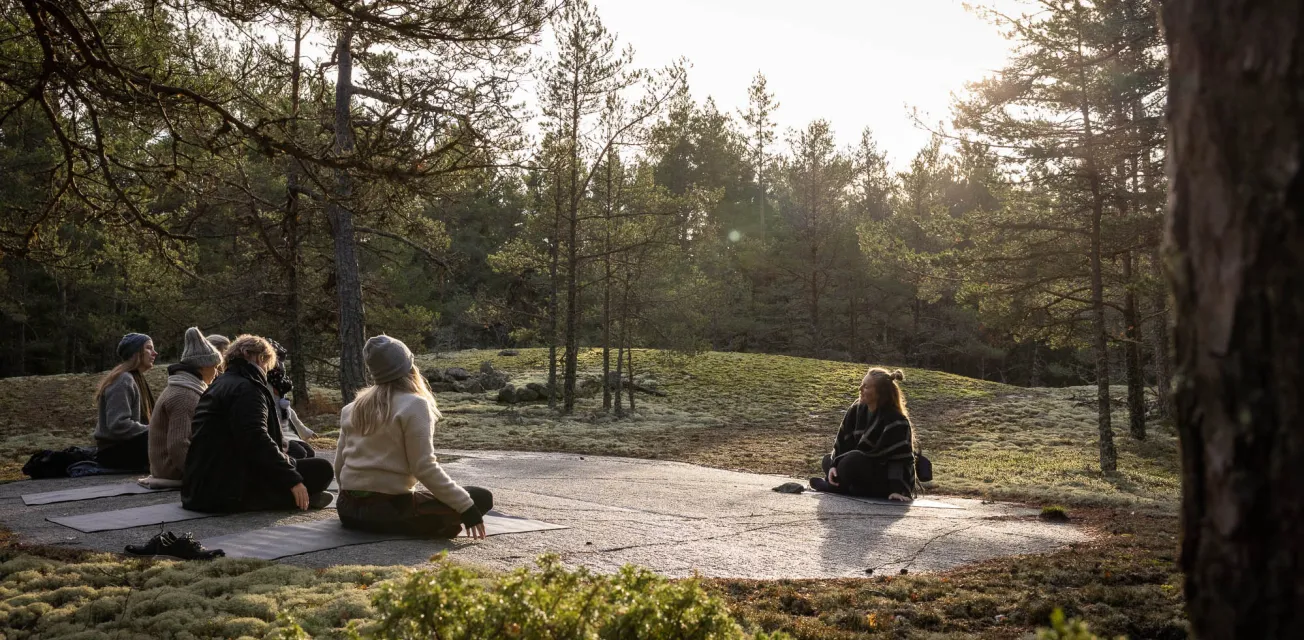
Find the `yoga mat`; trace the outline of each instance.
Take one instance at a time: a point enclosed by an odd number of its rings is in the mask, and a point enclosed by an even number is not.
[[[843,494],[819,492],[808,490],[802,494],[817,497],[823,495],[828,495],[869,504],[904,507],[919,508],[958,509],[964,509],[964,507],[943,502],[920,498],[907,502],[847,495]]]
[[[402,539],[417,539],[407,535],[365,532],[345,529],[337,518],[325,518],[308,523],[271,527],[208,539],[202,542],[208,549],[222,549],[228,557],[252,558],[270,560],[296,555],[355,545]],[[568,527],[490,511],[483,519],[489,536],[547,530],[564,529]]]
[[[32,506],[84,500],[125,495],[158,493],[177,490],[176,488],[158,489],[150,489],[142,486],[133,481],[72,488],[63,490],[21,495],[24,505]]]
[[[101,512],[54,518],[46,518],[51,522],[72,528],[85,533],[89,533],[147,526],[226,515],[230,514],[197,512],[184,509],[180,503],[167,503],[105,512]],[[295,510],[267,511],[267,513],[304,513]],[[332,510],[335,506],[333,501],[327,508]]]

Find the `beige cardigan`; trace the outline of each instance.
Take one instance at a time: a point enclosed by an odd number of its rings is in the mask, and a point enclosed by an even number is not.
[[[392,399],[391,419],[367,435],[358,434],[351,424],[352,403],[342,408],[334,469],[342,491],[366,491],[395,495],[412,492],[418,480],[437,499],[461,513],[475,504],[467,491],[451,479],[438,463],[433,448],[433,436],[436,419],[433,407],[425,397],[408,393],[395,393]]]

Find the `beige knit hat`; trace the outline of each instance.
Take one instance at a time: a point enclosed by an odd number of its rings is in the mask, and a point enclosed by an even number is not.
[[[231,340],[226,336],[218,334],[213,334],[206,337],[207,341],[214,346],[220,353],[224,353],[231,343]]]
[[[369,339],[364,348],[364,357],[365,363],[376,384],[381,384],[399,379],[410,372],[414,364],[413,354],[403,342],[385,335],[379,335]]]
[[[190,327],[185,332],[183,352],[180,361],[181,363],[201,367],[215,367],[221,364],[222,356],[218,349],[206,339],[197,327]]]

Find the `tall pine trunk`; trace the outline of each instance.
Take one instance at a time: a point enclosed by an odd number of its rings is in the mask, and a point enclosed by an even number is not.
[[[290,324],[290,369],[294,392],[294,406],[301,413],[308,409],[310,393],[307,380],[307,360],[304,352],[306,347],[303,335],[303,305],[300,272],[301,265],[300,228],[301,203],[299,189],[300,168],[297,159],[290,158],[287,179],[288,193],[286,233],[287,239],[287,286],[289,290]],[[302,71],[300,59],[303,36],[301,24],[296,23],[296,31],[291,89],[292,93],[290,133],[293,142],[298,142],[298,119],[300,111],[300,90]]]
[[[1113,438],[1111,418],[1112,404],[1110,390],[1108,339],[1104,300],[1102,253],[1102,229],[1104,202],[1099,165],[1097,161],[1091,115],[1087,99],[1087,81],[1085,75],[1085,64],[1081,64],[1078,89],[1081,93],[1080,111],[1083,122],[1085,161],[1091,195],[1090,254],[1090,275],[1092,330],[1097,391],[1099,454],[1101,471],[1106,474],[1117,470],[1117,454]],[[1080,62],[1084,59],[1081,42],[1081,22],[1078,26],[1079,33],[1078,56]],[[1082,8],[1077,6],[1080,22]]]
[[[602,374],[603,404],[604,413],[610,411],[612,402],[610,353],[611,347],[611,283],[612,279],[611,252],[611,232],[614,182],[612,161],[609,156],[606,166],[605,177],[606,182],[604,216],[604,244],[603,255],[604,277],[603,281],[602,346],[603,370]],[[616,385],[619,386],[619,378]]]
[[[548,403],[550,409],[557,409],[557,349],[559,302],[559,268],[562,207],[562,192],[560,167],[556,167],[553,172],[553,207],[554,211],[553,230],[549,241],[550,263],[549,267],[550,285],[548,343],[549,353],[548,390]]]
[[[345,204],[352,195],[352,181],[347,169],[335,169],[335,194],[327,206],[333,234],[337,294],[339,306],[340,374],[341,391],[344,403],[351,402],[359,390],[366,385],[366,374],[362,351],[365,338],[364,313],[358,261],[356,256],[355,235],[352,213]],[[336,46],[337,68],[336,97],[334,119],[335,123],[334,156],[340,159],[353,155],[354,147],[351,118],[352,74],[352,28],[345,28],[338,37]]]
[[[1141,324],[1135,288],[1133,254],[1129,250],[1122,258],[1125,289],[1124,304],[1125,338],[1124,349],[1130,434],[1136,440],[1146,440],[1145,384],[1141,356]]]
[[[577,65],[572,71],[571,92],[571,109],[568,134],[569,186],[566,261],[567,292],[565,326],[565,356],[563,378],[563,413],[570,414],[574,409],[576,392],[578,348],[578,274],[579,264],[578,243],[579,209],[582,195],[579,182],[581,105],[579,69]]]
[[[1158,402],[1160,416],[1171,417],[1173,413],[1172,384],[1173,376],[1170,337],[1170,324],[1168,298],[1164,290],[1156,289],[1150,298],[1153,316],[1150,334],[1152,345]],[[1155,275],[1162,279],[1162,264],[1157,249],[1151,261]]]
[[[1170,52],[1169,137],[1170,160],[1169,277],[1175,296],[1176,411],[1181,440],[1183,484],[1181,562],[1193,635],[1204,640],[1298,638],[1304,627],[1304,532],[1304,392],[1304,186],[1304,100],[1304,6],[1281,0],[1171,0],[1163,6]]]

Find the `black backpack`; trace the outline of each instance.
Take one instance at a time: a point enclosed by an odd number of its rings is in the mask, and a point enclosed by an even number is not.
[[[78,462],[94,459],[96,449],[92,447],[80,447],[74,446],[61,451],[45,450],[32,455],[22,468],[22,472],[33,479],[59,478],[68,477],[67,469],[71,465]]]
[[[933,471],[931,461],[921,453],[916,455],[915,465],[916,475],[917,479],[921,482],[930,482],[933,478]]]

